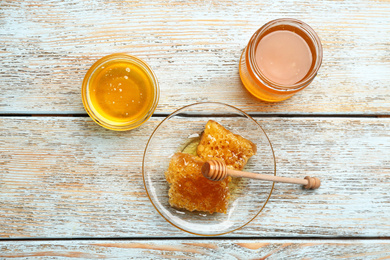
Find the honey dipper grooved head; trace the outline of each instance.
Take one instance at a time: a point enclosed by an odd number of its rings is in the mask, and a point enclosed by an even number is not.
[[[203,176],[210,180],[216,181],[220,181],[226,178],[227,175],[226,166],[224,162],[217,160],[211,160],[204,163],[201,169]]]

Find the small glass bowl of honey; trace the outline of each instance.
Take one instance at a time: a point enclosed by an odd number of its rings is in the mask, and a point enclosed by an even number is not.
[[[105,128],[118,131],[126,131],[137,127],[144,123],[151,117],[157,106],[159,98],[159,85],[156,76],[150,67],[143,60],[127,54],[119,53],[109,55],[102,58],[92,65],[85,75],[82,85],[82,99],[85,110],[94,121]]]
[[[259,99],[270,102],[278,102],[289,98],[309,85],[315,77],[321,65],[323,55],[321,42],[317,34],[310,26],[303,22],[295,19],[287,18],[282,18],[271,21],[267,23],[255,32],[249,41],[241,56],[239,67],[240,77],[245,87],[251,94]]]

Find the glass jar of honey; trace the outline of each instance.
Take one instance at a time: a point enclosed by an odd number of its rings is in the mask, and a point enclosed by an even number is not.
[[[322,46],[319,37],[311,27],[305,23],[296,19],[285,18],[273,20],[267,23],[254,33],[241,56],[239,67],[240,77],[246,89],[254,96],[264,101],[275,102],[281,101],[289,98],[309,85],[317,74],[322,62]]]
[[[120,131],[130,130],[139,126],[148,120],[156,109],[159,98],[159,87],[157,79],[151,68],[142,60],[130,55],[120,53],[106,56],[102,58],[92,65],[86,74],[82,84],[82,100],[86,111],[93,120],[100,125],[108,129]]]

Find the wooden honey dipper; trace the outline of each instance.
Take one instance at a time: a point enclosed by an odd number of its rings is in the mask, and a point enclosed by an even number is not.
[[[247,178],[264,180],[277,182],[299,184],[304,185],[304,189],[317,189],[321,183],[319,179],[315,177],[311,177],[307,176],[303,179],[282,177],[271,175],[267,175],[248,172],[239,171],[230,169],[227,168],[225,163],[221,161],[217,160],[211,160],[204,163],[201,169],[203,176],[211,180],[216,181],[220,181],[224,179],[228,176],[237,177],[242,177]]]

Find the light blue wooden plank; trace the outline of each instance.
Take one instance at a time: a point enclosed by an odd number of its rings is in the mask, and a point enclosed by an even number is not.
[[[329,0],[292,2],[254,1],[148,1],[143,3],[130,1],[110,1],[103,4],[99,1],[51,1],[45,5],[32,1],[2,1],[0,11],[0,34],[2,41],[0,52],[1,67],[0,74],[0,113],[29,112],[84,113],[80,95],[82,80],[89,67],[102,56],[117,52],[127,52],[145,60],[155,71],[161,87],[161,97],[157,112],[170,112],[184,105],[200,101],[221,101],[238,106],[249,112],[275,113],[378,114],[386,115],[390,114],[388,83],[390,79],[390,58],[388,44],[390,40],[390,3],[386,1],[336,1]],[[238,71],[238,62],[242,51],[253,33],[268,21],[283,17],[291,17],[303,20],[313,27],[321,38],[324,49],[323,65],[312,85],[290,100],[276,104],[260,102],[249,95],[241,84]]]
[[[388,259],[390,255],[390,242],[386,240],[279,240],[254,239],[250,240],[239,240],[235,239],[229,240],[196,240],[187,239],[183,240],[134,240],[130,241],[122,240],[54,241],[6,241],[0,242],[0,258],[17,258],[62,259],[76,258],[89,259],[98,259],[102,258],[113,259],[227,259],[324,259],[353,259],[360,260]]]
[[[114,132],[100,127],[89,118],[55,117],[35,117],[17,118],[0,118],[0,236],[4,238],[39,237],[73,238],[82,237],[167,237],[191,236],[168,224],[155,210],[149,201],[144,190],[141,169],[143,152],[149,135],[161,119],[152,119],[139,128],[128,132]],[[240,230],[225,236],[251,237],[381,237],[390,235],[390,196],[389,192],[390,166],[389,156],[390,146],[390,119],[358,118],[258,118],[259,122],[268,134],[274,148],[279,176],[302,178],[307,175],[319,177],[323,183],[319,190],[311,191],[303,190],[297,185],[277,183],[270,200],[261,214],[252,222]],[[169,143],[171,137],[165,137]]]

